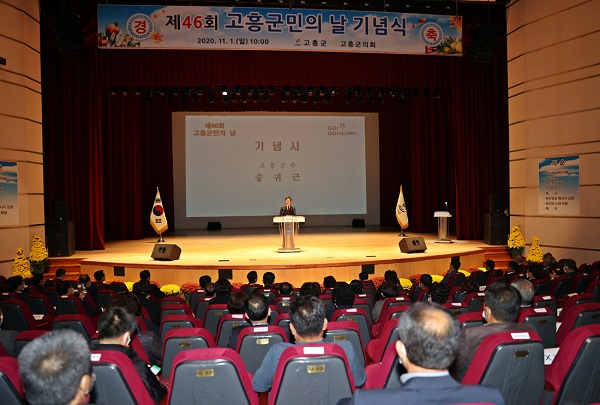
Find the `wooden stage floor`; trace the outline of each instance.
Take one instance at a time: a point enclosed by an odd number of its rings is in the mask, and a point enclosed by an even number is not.
[[[183,250],[178,261],[156,261],[150,257],[157,238],[147,238],[143,240],[108,242],[104,251],[81,251],[66,260],[78,262],[82,273],[92,274],[99,269],[104,269],[109,280],[138,281],[140,270],[149,269],[152,273],[152,279],[162,284],[169,283],[182,284],[188,281],[197,282],[200,275],[207,274],[215,280],[219,275],[219,270],[231,270],[233,282],[246,282],[246,273],[251,270],[258,270],[260,279],[265,271],[273,271],[276,275],[276,281],[289,281],[296,286],[307,280],[321,281],[325,275],[332,275],[339,280],[349,281],[356,278],[364,266],[371,267],[375,276],[382,276],[387,269],[396,270],[401,278],[417,273],[441,274],[447,270],[451,257],[460,256],[463,268],[482,266],[487,245],[480,241],[455,241],[451,243],[434,243],[438,235],[409,233],[408,236],[423,236],[428,250],[417,253],[401,253],[398,244],[401,238],[397,229],[385,229],[378,227],[355,228],[349,227],[303,227],[295,244],[302,250],[297,253],[278,253],[281,241],[277,228],[225,229],[218,231],[192,230],[176,232],[165,237],[165,243],[177,244]]]

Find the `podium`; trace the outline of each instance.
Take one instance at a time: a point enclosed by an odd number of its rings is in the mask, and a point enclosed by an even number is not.
[[[452,241],[448,239],[448,218],[453,216],[447,211],[434,211],[434,217],[438,218],[438,239],[434,242],[448,243],[452,243]]]
[[[273,223],[279,224],[279,228],[282,241],[282,247],[277,250],[281,253],[300,252],[300,249],[295,247],[295,243],[298,235],[299,224],[305,222],[305,216],[277,216],[273,218]]]

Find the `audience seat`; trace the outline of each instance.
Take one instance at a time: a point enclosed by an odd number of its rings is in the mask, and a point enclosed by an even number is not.
[[[327,329],[325,332],[323,340],[326,343],[333,343],[336,341],[349,341],[353,346],[358,359],[362,367],[364,368],[366,364],[364,346],[361,339],[360,330],[358,326],[355,322],[347,321],[334,321],[328,322]]]
[[[535,296],[544,295],[550,295],[551,280],[548,278],[545,278],[541,279],[537,279],[532,282],[534,286],[534,294]]]
[[[591,282],[586,289],[585,293],[591,294],[598,300],[600,300],[600,280],[596,280]]]
[[[15,337],[14,344],[14,357],[17,359],[21,351],[28,343],[37,338],[49,332],[48,330],[27,330],[18,333]]]
[[[183,298],[175,296],[165,296],[159,300],[159,305],[160,303],[161,308],[163,308],[167,305],[177,304],[186,305],[187,307],[187,304]]]
[[[169,303],[161,306],[161,320],[170,315],[189,315],[193,316],[193,313],[187,304]]]
[[[135,335],[132,339],[130,343],[130,347],[134,350],[138,357],[148,364],[154,364],[150,360],[140,340],[138,335]],[[99,342],[99,335],[96,331],[91,337],[89,343],[91,349],[93,350]]]
[[[229,348],[190,349],[179,353],[174,358],[172,371],[169,381],[170,390],[168,397],[168,404],[195,404],[199,403],[222,404],[243,404],[258,405],[258,395],[252,390],[252,376],[247,372],[239,354]]]
[[[286,333],[289,342],[295,342],[295,340],[292,334],[291,333],[289,326],[290,320],[289,314],[280,314],[280,315],[276,317],[274,322],[274,326],[278,326],[282,328]]]
[[[573,330],[582,326],[596,324],[600,324],[600,303],[587,303],[574,306],[568,312],[564,314],[563,320],[557,331],[556,338],[556,345],[561,346],[565,340],[566,336]]]
[[[25,397],[19,372],[18,362],[17,359],[10,357],[0,357],[0,396],[3,405],[23,405],[27,404]]]
[[[128,288],[124,282],[117,281],[113,281],[105,285],[106,287],[113,290],[119,294],[128,292]]]
[[[570,293],[584,293],[587,287],[590,283],[592,279],[591,278],[588,274],[579,274],[574,277],[574,278],[571,284],[570,291]]]
[[[117,299],[118,295],[116,291],[106,288],[108,289],[102,289],[98,290],[97,295],[97,305],[103,308],[108,308],[113,300]]]
[[[93,323],[87,315],[75,314],[68,314],[64,315],[58,315],[54,320],[52,324],[52,330],[66,329],[70,329],[78,332],[82,334],[87,341],[89,342],[96,332],[96,328]]]
[[[507,405],[536,404],[540,402],[544,388],[544,349],[541,339],[536,332],[509,331],[492,334],[483,339],[461,383],[466,385],[471,384],[484,384],[498,388],[501,392]]]
[[[571,292],[571,285],[572,279],[568,276],[562,276],[554,278],[551,282],[550,289],[550,294],[555,296],[557,299],[561,299],[565,295]]]
[[[232,314],[228,313],[230,314],[225,314],[220,317],[215,340],[218,347],[226,347],[229,343],[231,336],[231,332],[234,327],[241,326],[247,326],[251,324],[246,321],[245,314]]]
[[[390,344],[385,350],[381,362],[368,365],[365,370],[366,374],[366,381],[364,389],[389,388],[398,388],[401,386],[400,377],[402,374],[406,373],[406,369],[398,360],[395,344]]]
[[[368,318],[366,313],[363,309],[359,308],[350,308],[346,309],[336,309],[331,318],[332,321],[349,321],[357,323],[360,331],[363,347],[365,347],[371,339],[371,326],[368,321]]]
[[[185,315],[178,314],[174,315],[169,315],[164,317],[161,322],[160,335],[161,341],[163,341],[168,331],[175,329],[194,328],[203,328],[203,322],[192,315],[187,314]]]
[[[482,311],[485,298],[485,292],[474,292],[467,294],[462,304],[467,307],[469,312],[478,312]]]
[[[370,303],[369,304],[370,310],[372,310],[374,306],[374,299],[372,295],[367,293],[358,293],[360,294],[355,294],[355,301],[359,299],[364,300],[365,300]]]
[[[26,296],[26,301],[30,308],[33,314],[39,314],[48,315],[52,317],[56,315],[55,309],[49,297],[42,293],[33,293]]]
[[[56,306],[58,298],[58,294],[55,286],[47,286],[46,284],[44,294],[49,298],[54,308]]]
[[[557,316],[557,321],[562,322],[566,313],[574,306],[586,303],[592,303],[596,302],[596,299],[592,294],[584,293],[581,294],[570,294],[563,298],[567,298],[566,299],[563,304],[561,313]]]
[[[293,297],[284,296],[286,297],[279,297],[275,298],[274,303],[275,307],[276,306],[280,309],[280,313],[289,313],[289,304],[297,299]]]
[[[521,308],[519,315],[517,319],[517,323],[527,323],[531,324],[535,327],[538,334],[541,338],[545,348],[551,348],[556,346],[556,326],[557,320],[556,315],[546,308]]]
[[[379,331],[382,326],[383,325],[390,320],[394,319],[398,319],[402,314],[404,312],[408,310],[411,307],[407,305],[403,305],[399,306],[394,306],[390,307],[384,311],[381,312],[377,322],[373,325],[372,330],[372,336],[376,338],[379,334]]]
[[[469,327],[480,326],[485,323],[481,312],[467,312],[469,313],[462,314],[457,316],[459,323],[461,328],[465,328]]]
[[[486,271],[479,270],[475,270],[471,272],[471,275],[473,275],[477,281],[479,286],[483,286],[486,285],[486,281],[488,276],[488,272]]]
[[[318,298],[322,301],[325,307],[326,313],[330,310],[335,310],[335,306],[332,300],[332,296],[330,295],[320,295]]]
[[[205,320],[205,313],[211,299],[210,297],[200,297],[197,301],[193,310],[195,317],[201,320]]]
[[[319,404],[336,404],[341,398],[350,398],[355,390],[355,385],[345,353],[340,346],[333,344],[308,344],[289,347],[283,351],[278,363],[268,401],[268,405],[283,404],[289,404],[292,397],[296,403]]]
[[[22,331],[32,329],[42,329],[49,330],[53,327],[51,325],[53,318],[46,315],[40,320],[36,320],[34,316],[26,302],[16,299],[9,300],[5,300],[0,303],[3,311],[3,320],[2,329],[9,330]]]
[[[240,287],[240,291],[244,292],[248,297],[250,297],[259,289],[264,287],[260,284],[245,284]]]
[[[196,290],[198,291],[193,292],[190,296],[189,305],[191,310],[195,313],[196,304],[200,298],[204,298],[205,296],[205,291],[201,289]]]
[[[92,365],[96,380],[92,392],[90,403],[103,404],[135,405],[140,404],[153,404],[154,402],[131,360],[124,354],[120,352],[107,350],[97,351],[93,350],[91,355]]]
[[[467,306],[463,306],[463,303],[457,302],[448,302],[441,305],[449,312],[456,316],[467,313],[469,313],[469,310]]]
[[[555,297],[551,295],[535,295],[533,301],[532,306],[535,308],[547,308],[553,312],[553,313],[557,314],[558,305],[557,301]]]
[[[391,319],[384,324],[380,330],[379,336],[369,342],[366,347],[366,352],[371,360],[375,362],[381,362],[385,351],[390,345],[393,345],[398,338],[398,319]]]
[[[173,329],[167,332],[163,343],[162,360],[162,380],[168,380],[172,371],[173,361],[176,355],[183,351],[196,349],[215,348],[216,345],[212,336],[209,331],[203,328],[186,328],[184,329]]]
[[[276,289],[272,288],[259,288],[256,292],[263,295],[267,298],[269,305],[273,304],[275,300],[279,295]]]
[[[56,305],[56,315],[78,314],[87,316],[87,312],[81,300],[77,297],[73,295],[63,295],[58,297]]]
[[[589,325],[580,327],[570,332],[550,365],[546,366],[546,384],[543,403],[548,405],[587,404],[600,401],[600,387],[598,383],[600,363],[600,325]]]
[[[240,355],[248,373],[254,374],[260,366],[270,347],[277,343],[288,342],[286,332],[280,326],[250,326],[240,331],[238,338],[236,350]]]
[[[21,298],[18,294],[10,292],[3,292],[1,293],[0,294],[0,302],[2,302],[6,300],[20,299]]]
[[[226,304],[215,304],[211,305],[208,305],[206,309],[204,323],[204,327],[210,331],[213,336],[216,336],[217,331],[220,317],[225,314],[228,314],[229,312]]]
[[[271,312],[269,319],[269,324],[271,325],[275,325],[275,320],[279,315],[283,313],[280,307],[276,305],[269,305],[269,310],[270,308]]]
[[[409,296],[401,295],[402,296],[392,297],[386,298],[382,307],[381,313],[382,312],[391,307],[398,306],[408,306],[412,303]]]

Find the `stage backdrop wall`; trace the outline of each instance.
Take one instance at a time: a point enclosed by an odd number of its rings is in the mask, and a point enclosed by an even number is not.
[[[173,111],[252,111],[337,113],[378,113],[379,119],[380,224],[398,227],[394,213],[399,188],[402,184],[412,232],[435,232],[437,226],[432,212],[443,208],[446,201],[454,216],[449,225],[459,239],[481,239],[483,235],[483,217],[490,194],[508,194],[508,155],[504,10],[485,14],[501,22],[492,62],[475,63],[469,55],[474,26],[481,22],[478,8],[464,7],[464,58],[399,55],[373,55],[277,52],[144,50],[105,50],[97,48],[95,2],[81,1],[59,6],[49,2],[42,3],[44,134],[46,213],[54,200],[69,200],[77,234],[77,249],[103,249],[105,240],[141,238],[150,231],[149,216],[157,185],[160,189],[168,219],[174,216],[171,127]],[[276,86],[278,93],[262,103],[209,103],[204,95],[201,102],[143,92],[135,94],[135,87],[201,86],[205,89],[238,86]],[[52,29],[51,15],[71,9],[82,17],[85,46],[81,54],[69,55],[59,52]],[[328,103],[282,103],[279,91],[284,86],[335,86],[340,93]],[[385,102],[358,102],[354,96],[348,104],[345,94],[357,88],[385,89]],[[388,97],[389,88],[404,89],[405,99]]]

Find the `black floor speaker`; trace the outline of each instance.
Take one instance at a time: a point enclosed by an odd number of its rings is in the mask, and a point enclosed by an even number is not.
[[[506,245],[508,238],[508,216],[502,213],[484,213],[484,242],[489,245]]]
[[[166,261],[179,260],[181,253],[181,248],[177,245],[173,244],[157,243],[154,247],[151,257],[155,260],[162,260]]]
[[[47,224],[47,237],[49,256],[52,257],[59,257],[72,256],[75,252],[75,236],[74,223],[70,221],[68,222],[52,222]]]
[[[427,248],[423,237],[405,237],[400,240],[399,245],[401,252],[406,253],[424,252]]]

